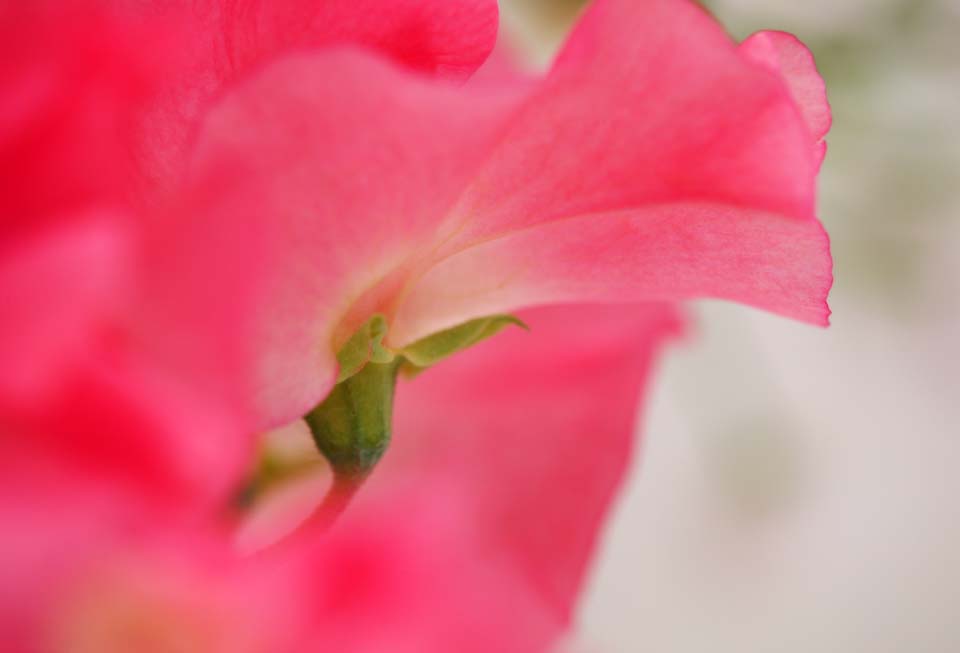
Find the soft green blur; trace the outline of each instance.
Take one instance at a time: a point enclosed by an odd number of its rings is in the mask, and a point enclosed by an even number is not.
[[[767,27],[793,32],[811,47],[827,83],[835,121],[821,178],[820,214],[832,237],[836,268],[832,327],[826,332],[740,307],[711,302],[695,308],[696,328],[692,339],[666,356],[644,423],[646,446],[609,530],[581,617],[581,634],[573,649],[590,651],[920,653],[960,652],[960,372],[960,0],[711,0],[706,4],[737,39]],[[582,2],[550,0],[502,0],[506,31],[537,64],[546,65]]]

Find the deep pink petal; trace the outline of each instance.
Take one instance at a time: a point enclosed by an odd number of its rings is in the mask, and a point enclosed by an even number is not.
[[[37,233],[21,236],[0,249],[0,301],[4,316],[0,323],[0,398],[0,411],[11,406],[42,401],[46,393],[58,384],[62,366],[90,343],[91,337],[115,316],[128,298],[130,276],[132,272],[132,244],[127,221],[120,216],[101,212],[93,215],[51,219],[67,223],[55,229],[36,229]]]
[[[260,402],[268,425],[302,416],[327,391],[334,375],[333,351],[368,317],[379,310],[390,318],[389,345],[400,345],[479,315],[557,301],[640,301],[716,297],[733,299],[819,324],[826,322],[831,263],[828,244],[814,214],[816,162],[812,137],[790,93],[777,74],[746,59],[708,14],[685,0],[650,0],[639,6],[625,0],[599,0],[588,12],[543,84],[482,82],[457,90],[423,80],[356,54],[329,52],[269,66],[224,99],[200,135],[198,169],[234,167],[238,187],[226,189],[221,209],[246,225],[267,217],[276,236],[277,270],[261,332],[252,338],[265,350]]]
[[[560,633],[560,623],[533,596],[507,563],[482,555],[469,515],[463,512],[454,487],[423,480],[412,489],[393,487],[390,492],[356,505],[328,535],[291,543],[254,556],[237,555],[228,535],[211,524],[172,520],[169,515],[147,510],[124,492],[90,484],[87,477],[44,466],[43,459],[0,457],[0,627],[4,635],[4,651],[23,653],[52,650],[76,650],[118,653],[171,644],[175,649],[216,653],[256,652],[291,653],[319,650],[358,653],[387,650],[398,653],[530,653],[547,652]]]
[[[209,13],[219,19],[222,31],[225,57],[222,68],[234,72],[290,48],[347,43],[373,48],[410,67],[428,73],[458,78],[467,76],[483,63],[493,47],[498,27],[498,8],[495,0],[207,0],[192,7],[206,6]]]
[[[0,6],[0,143],[0,204],[4,237],[0,250],[10,245],[22,233],[35,232],[51,222],[72,221],[75,212],[115,207],[125,199],[136,178],[131,153],[135,143],[130,128],[168,70],[161,63],[167,56],[157,56],[163,30],[107,14],[102,3],[83,0],[27,2],[3,2]]]
[[[181,206],[132,210],[128,201],[132,185],[131,128],[140,110],[165,78],[164,52],[152,49],[165,38],[165,31],[105,11],[104,4],[83,0],[38,3],[4,3],[0,8],[0,70],[5,81],[0,90],[0,207],[5,235],[0,243],[0,294],[4,307],[0,352],[5,364],[0,377],[0,438],[17,441],[84,473],[193,510],[225,496],[253,442],[244,422],[241,371],[246,370],[242,330],[257,234],[242,230],[224,243],[231,223],[217,223],[191,205],[203,197],[183,199]]]
[[[227,506],[248,468],[255,446],[238,419],[186,384],[173,382],[131,360],[97,350],[84,358],[60,362],[56,387],[46,394],[44,404],[3,405],[0,414],[0,447],[7,456],[11,450],[57,470],[66,489],[73,482],[99,486],[124,496],[124,500],[158,515],[169,514],[226,514]]]
[[[273,254],[260,327],[253,339],[264,353],[259,401],[267,424],[279,424],[301,416],[323,397],[335,376],[334,350],[375,310],[388,312],[406,267],[417,250],[429,246],[436,226],[449,209],[490,146],[515,92],[467,94],[445,84],[432,84],[358,51],[330,51],[289,59],[266,69],[228,95],[211,113],[198,142],[194,176],[200,185],[223,184],[211,193],[211,211],[248,230],[263,227]],[[348,311],[360,321],[349,321]]]
[[[510,329],[398,386],[395,435],[389,454],[371,483],[389,482],[394,474],[417,478],[452,477],[465,486],[476,501],[476,535],[494,559],[505,557],[552,611],[566,623],[569,618],[612,499],[628,467],[634,447],[638,400],[642,399],[652,361],[666,337],[677,332],[679,321],[672,309],[652,304],[646,305],[550,307],[521,313],[531,330]]]
[[[521,653],[549,651],[562,632],[562,624],[531,591],[525,577],[517,573],[512,561],[490,553],[461,484],[448,482],[448,476],[423,476],[366,490],[326,538],[307,537],[300,564],[288,570],[289,585],[299,590],[296,612],[311,629],[315,643],[339,651],[396,651],[400,653],[444,653],[448,651]]]

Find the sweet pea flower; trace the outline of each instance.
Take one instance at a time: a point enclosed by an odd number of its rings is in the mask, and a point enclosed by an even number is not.
[[[766,32],[737,48],[702,11],[683,0],[598,0],[545,78],[531,81],[461,83],[490,51],[497,8],[491,2],[142,0],[15,3],[0,2],[4,77],[0,115],[6,232],[0,253],[0,292],[12,318],[2,324],[0,386],[0,625],[11,650],[179,650],[544,651],[568,623],[602,519],[630,456],[634,408],[655,349],[678,325],[671,308],[636,303],[707,296],[733,299],[812,322],[825,323],[830,264],[826,239],[813,213],[814,185],[830,115],[809,53],[790,36]],[[391,424],[393,383],[401,368],[418,376],[397,388],[396,449],[383,474],[327,534],[310,527],[251,558],[235,552],[227,501],[253,466],[254,429],[308,415],[323,426],[359,382],[383,381],[383,401],[345,417]],[[529,305],[582,301],[625,302],[620,306],[541,309],[517,314],[531,327],[475,344],[516,319],[505,314]],[[424,370],[442,357],[476,344],[435,369]]]
[[[264,424],[281,424],[306,414],[365,362],[343,371],[353,338],[367,328],[369,360],[410,359],[419,346],[437,349],[429,362],[459,348],[457,327],[494,332],[508,313],[524,306],[572,301],[669,301],[708,297],[734,300],[822,326],[828,322],[826,298],[832,279],[828,240],[815,214],[816,178],[830,116],[822,85],[807,49],[789,35],[764,32],[738,47],[700,7],[686,0],[597,0],[586,11],[547,75],[530,83],[453,85],[425,78],[358,49],[334,47],[266,65],[219,99],[198,133],[191,169],[194,183],[204,184],[209,169],[231,168],[235,184],[219,193],[213,210],[232,216],[238,225],[261,218],[272,222],[269,236],[276,258],[254,340],[262,352],[257,399]]]

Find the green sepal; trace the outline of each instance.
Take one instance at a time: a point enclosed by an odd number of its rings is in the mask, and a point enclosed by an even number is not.
[[[322,403],[305,416],[317,447],[330,463],[337,478],[357,481],[366,477],[382,456],[391,438],[393,397],[397,375],[401,368],[408,374],[415,374],[449,356],[494,335],[510,324],[528,329],[523,322],[511,315],[496,315],[475,319],[431,335],[415,342],[399,351],[392,350],[382,345],[389,325],[383,315],[374,315],[347,341],[337,354],[340,370],[336,385]]]
[[[347,380],[337,384],[323,402],[305,416],[317,447],[330,463],[336,475],[345,478],[364,478],[380,459],[389,443],[391,435],[393,399],[399,360],[386,363],[376,363],[371,360]]]
[[[345,381],[359,372],[369,362],[384,364],[392,362],[395,357],[394,353],[383,346],[383,340],[387,333],[388,325],[384,316],[376,314],[363,324],[343,346],[337,354],[339,369],[337,384]]]
[[[440,331],[419,340],[405,347],[399,352],[409,364],[418,368],[428,367],[451,355],[494,335],[509,325],[515,325],[528,330],[527,325],[512,315],[501,314],[474,319],[448,329]]]

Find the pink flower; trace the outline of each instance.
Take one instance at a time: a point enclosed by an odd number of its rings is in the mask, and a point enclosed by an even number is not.
[[[276,424],[301,416],[328,393],[337,376],[336,352],[370,315],[383,314],[390,328],[385,343],[398,352],[413,341],[467,320],[537,304],[574,301],[653,301],[714,297],[735,300],[823,326],[828,320],[826,298],[832,279],[828,240],[815,215],[815,185],[829,109],[808,52],[792,38],[766,33],[738,48],[704,11],[685,0],[597,0],[586,13],[546,77],[533,83],[451,85],[425,79],[355,49],[333,48],[268,65],[222,98],[198,134],[193,171],[200,184],[212,169],[230,168],[242,183],[219,195],[217,209],[241,224],[268,216],[277,260],[257,339],[263,352],[258,399],[265,421]]]
[[[8,318],[0,328],[0,460],[0,627],[10,650],[124,651],[157,648],[222,651],[514,651],[545,650],[568,623],[607,506],[629,460],[635,409],[654,351],[679,323],[671,308],[643,302],[711,296],[734,299],[813,322],[825,322],[830,263],[827,241],[813,213],[814,185],[830,116],[809,54],[789,36],[762,34],[737,49],[701,11],[681,0],[598,0],[545,79],[454,85],[479,65],[492,46],[495,6],[489,2],[160,0],[117,2],[0,3],[2,191],[0,205],[8,222],[0,253],[0,293]],[[399,387],[395,452],[383,473],[325,538],[309,530],[251,558],[235,552],[228,501],[254,465],[254,426],[301,417],[327,394],[337,375],[337,349],[374,313],[386,316],[393,350],[471,318],[543,303],[626,301],[620,308],[539,308],[523,314],[535,331],[506,333]]]

